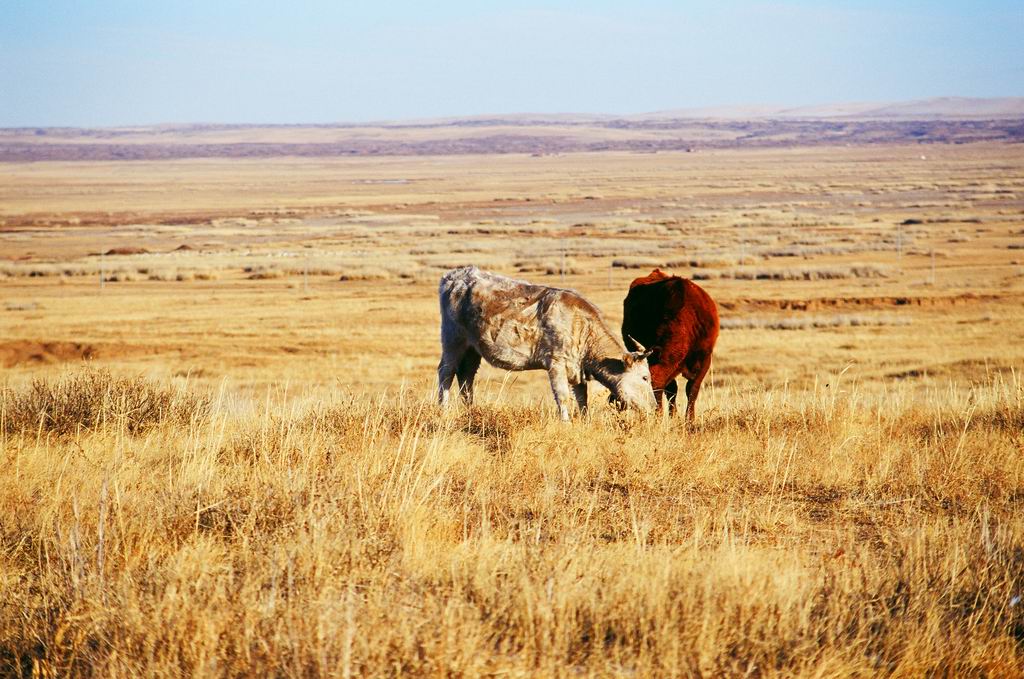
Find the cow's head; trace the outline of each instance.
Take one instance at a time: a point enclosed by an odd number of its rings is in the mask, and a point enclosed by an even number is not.
[[[610,392],[609,401],[621,407],[631,408],[646,412],[653,411],[656,405],[647,358],[652,354],[653,350],[646,349],[633,339],[639,351],[626,352],[620,360],[609,360],[607,364],[612,378],[609,385]]]

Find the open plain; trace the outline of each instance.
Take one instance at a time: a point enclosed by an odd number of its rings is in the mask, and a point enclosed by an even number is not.
[[[1021,676],[1024,659],[1024,158],[1019,142],[921,143],[506,154],[64,160],[0,163],[0,461],[0,674],[19,676],[920,676]],[[557,422],[544,373],[508,374],[485,365],[477,382],[478,405],[443,413],[432,403],[439,343],[436,283],[444,270],[464,264],[582,292],[618,327],[629,282],[656,267],[697,280],[718,303],[723,327],[692,431],[667,415],[643,420],[612,412],[601,387],[591,386],[592,416],[566,425]]]

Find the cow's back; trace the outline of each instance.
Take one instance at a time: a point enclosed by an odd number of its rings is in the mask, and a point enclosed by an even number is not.
[[[543,303],[555,290],[487,272],[471,266],[450,270],[440,280],[439,295],[442,319],[451,321],[466,329],[471,336],[483,331],[484,327],[510,320],[522,321],[535,316],[544,307]]]
[[[516,370],[537,368],[561,338],[555,333],[547,332],[559,316],[553,308],[567,291],[532,284],[480,270],[475,267],[465,267],[448,272],[442,277],[439,289],[442,323],[442,342],[446,344],[468,344],[491,364],[504,369]]]

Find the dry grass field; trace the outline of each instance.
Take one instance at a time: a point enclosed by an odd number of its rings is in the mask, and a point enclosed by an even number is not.
[[[90,676],[1024,676],[1024,154],[1017,143],[706,150],[701,152],[166,160],[0,164],[0,539],[0,676]],[[528,280],[580,290],[617,326],[629,281],[656,266],[695,279],[718,301],[723,328],[693,429],[663,415],[643,420],[613,412],[595,385],[591,417],[559,424],[544,374],[481,370],[477,406],[442,413],[432,401],[439,350],[436,284],[443,270],[468,263]]]

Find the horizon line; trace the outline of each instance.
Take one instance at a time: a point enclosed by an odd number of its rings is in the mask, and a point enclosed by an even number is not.
[[[878,117],[926,120],[940,118],[976,119],[1024,117],[1024,95],[977,97],[954,95],[935,96],[902,100],[843,100],[797,105],[761,103],[727,104],[692,106],[625,113],[615,113],[588,111],[514,111],[454,114],[415,118],[342,119],[298,122],[214,121],[208,120],[113,123],[94,125],[61,124],[57,125],[22,124],[16,125],[0,125],[0,130],[92,130],[138,128],[238,127],[362,127],[437,126],[465,121],[489,121],[514,122],[513,118],[529,120],[531,116],[549,123],[553,117],[567,118],[567,122],[583,122],[583,118],[593,118],[597,122],[610,122],[642,118],[655,119],[660,116],[698,120],[730,119],[734,120],[786,118],[811,120],[816,119],[851,119],[871,117],[872,109],[843,113],[802,113],[798,111],[844,107],[873,107],[877,109],[938,102],[1017,103],[1021,109],[1002,113],[880,113]],[[708,115],[695,115],[702,112]]]

